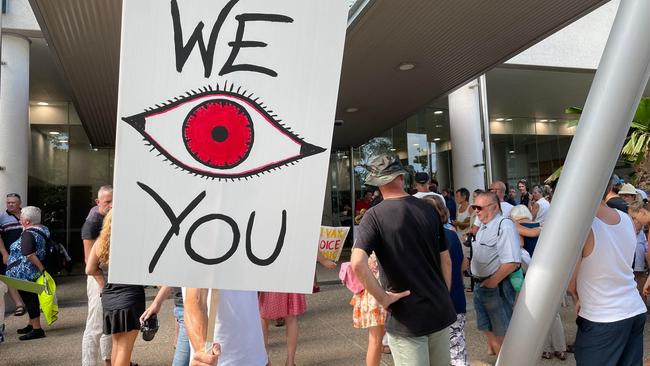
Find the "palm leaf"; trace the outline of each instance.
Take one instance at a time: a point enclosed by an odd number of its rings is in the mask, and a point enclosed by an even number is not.
[[[558,179],[559,179],[560,176],[563,168],[563,166],[561,166],[551,174],[544,182],[546,184],[551,184]]]
[[[565,110],[565,114],[582,114],[583,109],[579,107],[567,107]]]
[[[632,127],[644,131],[650,131],[650,98],[645,97],[641,99],[634,116],[633,121]]]

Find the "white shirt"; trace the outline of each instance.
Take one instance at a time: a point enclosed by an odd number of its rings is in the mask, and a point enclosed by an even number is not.
[[[221,353],[217,366],[266,366],[268,359],[264,344],[260,318],[257,293],[253,291],[219,290],[218,297],[217,317],[214,335],[214,341],[221,345]],[[208,295],[208,308],[210,303],[210,295]],[[185,288],[182,295],[185,296]]]
[[[594,248],[590,255],[582,259],[577,278],[577,290],[581,307],[578,315],[593,322],[609,323],[627,319],[646,312],[646,307],[638,291],[633,272],[632,265],[637,242],[636,235],[631,219],[627,214],[614,210],[620,217],[620,222],[612,226],[595,217],[591,226],[594,238]]]
[[[508,219],[504,216],[497,214],[491,221],[486,224],[481,224],[475,240],[472,244],[473,254],[471,265],[471,270],[473,274],[479,277],[488,277],[495,273],[502,264],[517,262],[515,263],[521,263],[521,251],[519,243],[519,237],[515,226],[512,220]]]
[[[413,197],[421,199],[424,197],[428,196],[433,195],[440,197],[445,205],[446,208],[446,202],[444,198],[441,194],[433,192],[415,192],[417,193],[413,194]]]
[[[534,222],[539,223],[543,223],[550,208],[550,203],[543,197],[536,202],[538,206],[538,209]]]

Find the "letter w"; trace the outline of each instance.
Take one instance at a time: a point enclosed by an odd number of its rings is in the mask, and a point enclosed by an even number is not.
[[[171,0],[171,12],[173,23],[174,41],[176,56],[176,66],[177,72],[181,72],[197,42],[205,70],[204,77],[210,77],[212,71],[215,47],[219,32],[226,18],[232,9],[240,0],[230,0],[220,12],[218,17],[211,31],[207,47],[206,46],[203,37],[203,32],[204,22],[199,22],[185,45],[183,45],[183,38],[180,20],[180,15],[177,0]]]

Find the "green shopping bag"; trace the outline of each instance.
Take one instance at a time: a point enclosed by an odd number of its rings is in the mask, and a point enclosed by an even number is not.
[[[41,309],[44,315],[48,325],[50,325],[55,322],[58,318],[58,305],[56,295],[56,285],[53,279],[48,272],[45,271],[36,281],[36,283],[44,286],[45,290],[38,295]]]

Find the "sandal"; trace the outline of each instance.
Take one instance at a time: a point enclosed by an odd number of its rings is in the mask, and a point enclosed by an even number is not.
[[[554,351],[554,356],[559,359],[563,361],[567,359],[565,352],[560,351],[556,351],[555,353]]]
[[[382,348],[381,353],[386,354],[391,354],[391,350],[389,346],[384,345],[383,347],[382,345]]]
[[[551,359],[553,356],[552,352],[545,351],[543,352],[541,357],[544,359]]]
[[[14,314],[16,316],[21,316],[25,315],[26,311],[24,306],[16,306],[16,308]]]

